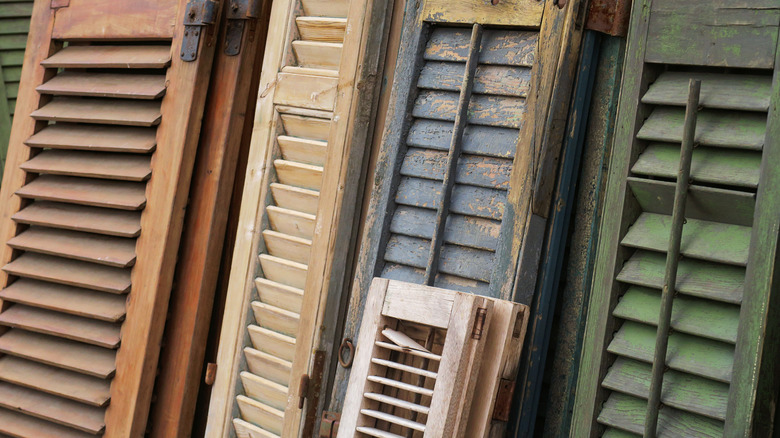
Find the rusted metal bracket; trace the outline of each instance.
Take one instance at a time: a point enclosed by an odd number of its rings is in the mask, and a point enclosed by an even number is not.
[[[224,53],[229,56],[235,56],[240,53],[243,36],[249,20],[259,17],[262,0],[230,0],[227,11],[227,25],[225,39]]]
[[[478,308],[472,331],[471,337],[476,340],[481,340],[484,329],[485,322],[487,314],[487,308]]]
[[[69,7],[70,0],[51,0],[50,7],[52,9],[56,9]]]
[[[321,438],[336,438],[338,431],[340,420],[341,414],[339,413],[327,411],[323,413],[320,425],[320,432],[318,436]]]
[[[303,427],[301,436],[306,437],[314,436],[314,432],[317,420],[317,412],[322,385],[325,362],[325,351],[319,350],[314,352],[314,358],[311,375],[303,375],[301,378],[301,384],[299,392],[299,409],[306,409],[303,418]]]
[[[608,34],[614,36],[626,36],[627,32],[632,0],[590,0],[588,7],[588,13],[586,29],[593,30]]]
[[[191,62],[197,60],[201,37],[204,32],[204,28],[215,23],[218,16],[218,3],[210,0],[191,0],[187,5],[185,12],[184,23],[184,33],[182,42],[181,59],[187,62]]]
[[[501,379],[496,397],[492,418],[493,420],[503,422],[508,422],[509,420],[516,381],[513,380]]]

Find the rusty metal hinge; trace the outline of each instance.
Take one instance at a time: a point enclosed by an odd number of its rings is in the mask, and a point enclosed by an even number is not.
[[[186,7],[184,21],[184,32],[182,42],[181,55],[181,59],[187,62],[191,62],[197,60],[201,37],[206,27],[215,23],[218,16],[218,10],[219,4],[211,0],[190,0]]]
[[[479,340],[481,339],[487,314],[487,308],[478,308],[477,311],[471,336],[474,339]]]
[[[50,7],[52,9],[66,8],[69,7],[70,0],[51,0]]]
[[[516,384],[514,380],[501,379],[496,397],[492,418],[493,420],[503,422],[508,422],[509,420],[514,391]]]
[[[320,425],[320,433],[318,436],[321,438],[336,438],[338,431],[340,420],[341,414],[339,413],[327,411],[323,413]]]
[[[314,432],[317,421],[317,410],[322,389],[323,377],[325,362],[325,352],[321,350],[314,351],[314,359],[310,375],[303,375],[301,378],[301,384],[299,392],[299,409],[306,408],[303,418],[303,427],[301,436],[306,437],[314,436]]]
[[[247,26],[247,21],[259,17],[260,9],[263,0],[229,0],[227,15],[227,20],[224,53],[229,56],[234,56],[239,54],[241,50],[243,35]]]
[[[216,376],[217,368],[217,364],[215,363],[208,363],[207,365],[204,382],[209,386],[213,386]]]

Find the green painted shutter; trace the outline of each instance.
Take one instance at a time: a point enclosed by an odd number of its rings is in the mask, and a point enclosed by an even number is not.
[[[33,2],[32,0],[0,0],[0,179],[2,179],[11,127],[11,121],[13,116],[19,85]]]
[[[658,327],[670,235],[689,80],[702,81],[681,245],[668,342],[657,423],[657,436],[768,436],[761,423],[762,388],[765,383],[761,360],[769,360],[770,340],[765,332],[778,233],[777,164],[780,142],[778,137],[780,81],[778,77],[777,46],[780,0],[759,0],[754,2],[637,0],[634,5],[618,119],[619,124],[613,155],[578,384],[572,436],[632,436],[644,434],[657,336],[666,335]]]

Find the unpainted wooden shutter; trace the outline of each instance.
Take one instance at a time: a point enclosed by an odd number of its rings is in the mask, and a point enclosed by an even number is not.
[[[375,279],[370,289],[361,332],[339,427],[338,438],[365,436],[383,438],[412,437],[461,437],[466,431],[472,400],[493,311],[493,302],[485,297],[385,279]]]
[[[301,377],[309,371],[325,308],[331,291],[340,292],[355,206],[374,93],[387,3],[363,1],[279,0],[273,6],[252,145],[220,345],[217,376],[212,394],[207,436],[293,437],[299,434],[302,413],[298,401]],[[307,410],[314,416],[318,394],[305,394]]]
[[[657,437],[769,436],[764,428],[751,429],[764,422],[756,391],[764,341],[775,343],[763,333],[776,255],[778,202],[776,197],[777,171],[780,81],[777,46],[780,2],[771,0],[736,5],[730,2],[653,0],[635,2],[619,111],[619,128],[615,142],[578,385],[575,418],[571,429],[574,436],[633,436],[651,433],[646,427],[657,421]],[[673,255],[669,262],[677,267],[676,284],[669,284],[673,304],[667,332],[661,306],[672,225],[676,183],[680,167],[689,80],[701,80],[699,107],[688,108],[696,122],[689,182],[681,184],[686,192],[679,261]],[[664,372],[656,382],[660,390],[660,410],[648,405],[654,364]],[[668,336],[668,346],[663,364],[656,350],[656,338]]]
[[[182,45],[184,1],[145,1],[127,2],[71,0],[67,2],[41,1],[35,3],[2,191],[0,302],[0,434],[37,437],[138,436],[144,433],[192,164],[211,59],[204,32],[198,61],[186,63],[178,57]]]
[[[11,122],[13,115],[20,82],[23,60],[33,3],[32,0],[12,1],[0,2],[0,180],[2,176],[11,128]]]

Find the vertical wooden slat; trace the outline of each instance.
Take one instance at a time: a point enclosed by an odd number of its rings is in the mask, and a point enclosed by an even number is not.
[[[659,409],[664,372],[666,367],[666,359],[674,297],[676,293],[677,274],[685,215],[685,209],[688,191],[695,132],[701,85],[701,81],[691,79],[689,86],[688,101],[686,111],[680,162],[675,191],[670,240],[666,256],[666,262],[664,286],[662,290],[661,304],[652,369],[652,375],[649,398],[645,422],[645,428],[644,437],[649,438],[656,437]]]
[[[465,73],[462,82],[452,137],[447,159],[447,166],[443,182],[441,198],[434,226],[434,233],[431,243],[424,280],[424,284],[433,286],[437,274],[444,232],[455,180],[455,174],[457,170],[457,165],[460,155],[464,131],[468,120],[468,109],[471,97],[476,70],[479,63],[479,55],[482,39],[482,27],[479,23],[473,25]]]

